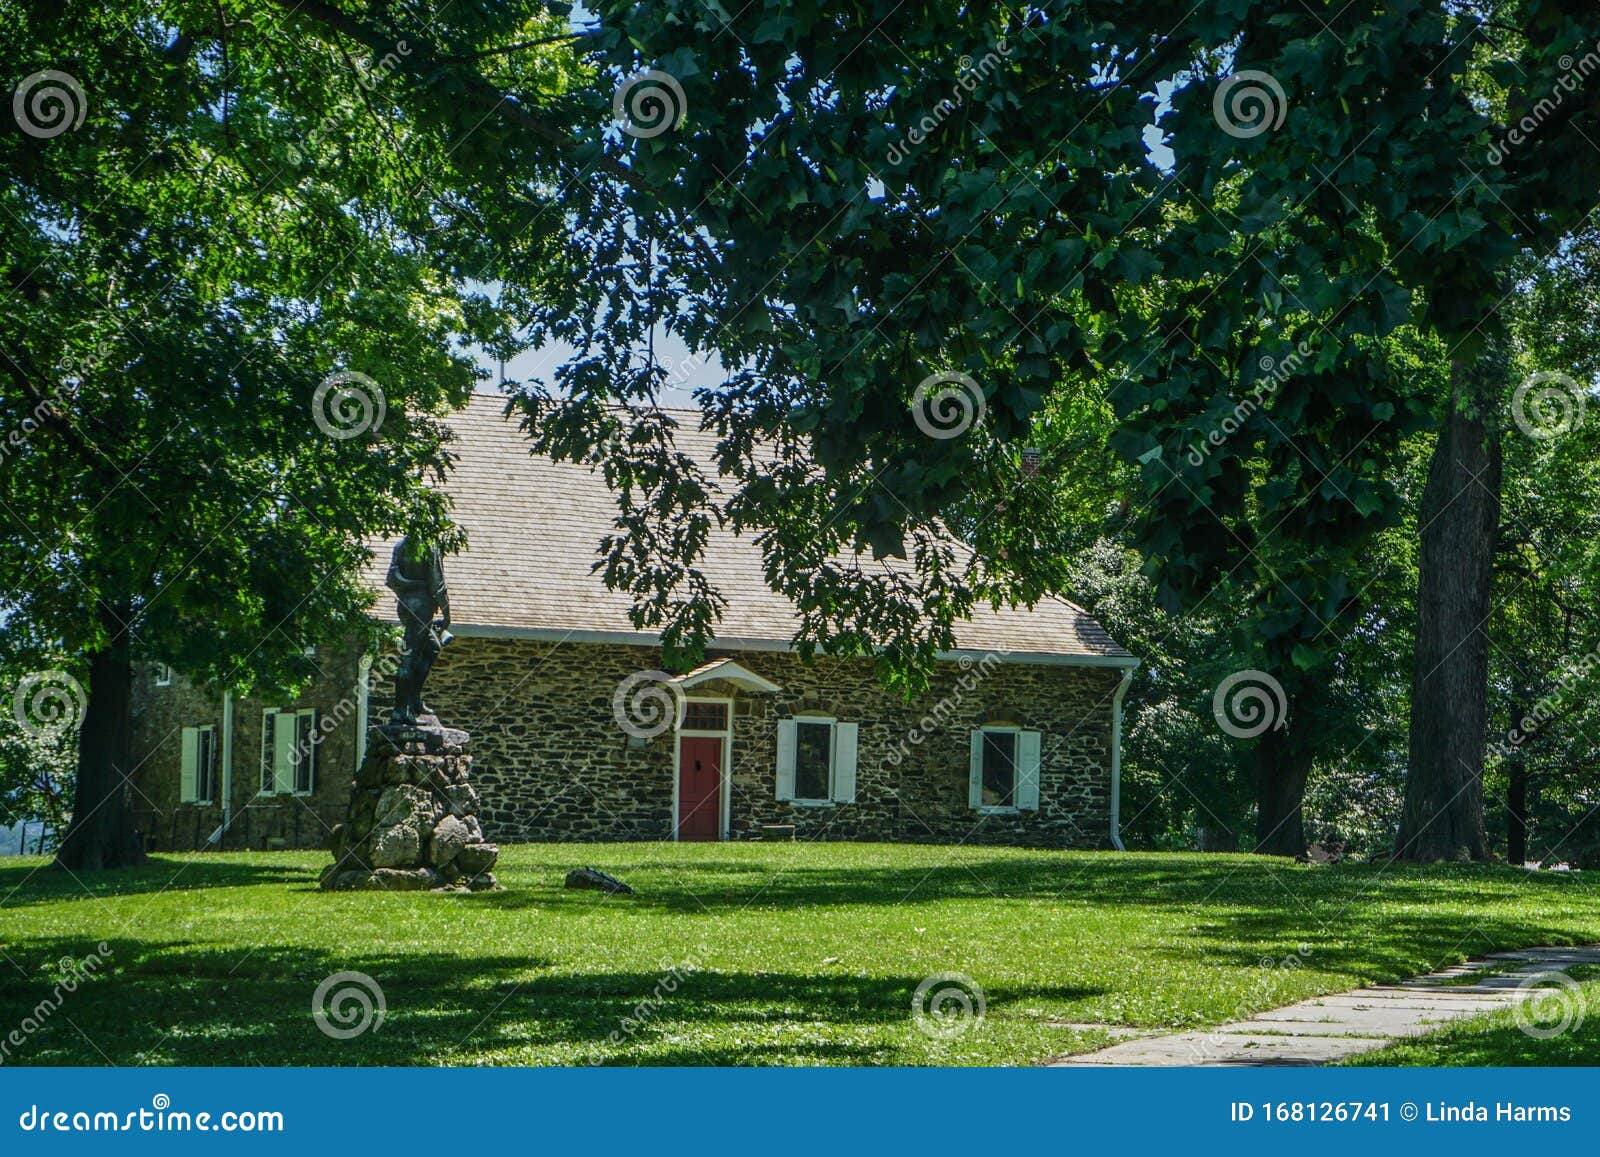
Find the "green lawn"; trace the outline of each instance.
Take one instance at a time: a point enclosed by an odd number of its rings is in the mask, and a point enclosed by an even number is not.
[[[1600,967],[1575,965],[1565,973],[1580,985],[1573,992],[1552,988],[1546,1004],[1542,1010],[1526,1015],[1523,1021],[1543,1037],[1526,1032],[1512,1011],[1495,1012],[1463,1020],[1420,1038],[1403,1041],[1376,1052],[1359,1055],[1341,1063],[1356,1066],[1507,1066],[1600,1065]]]
[[[50,995],[67,960],[109,946],[108,967],[74,991],[3,1059],[21,1064],[1023,1064],[1109,1042],[1095,1024],[1180,1028],[1216,1023],[1315,994],[1403,977],[1492,949],[1600,940],[1600,897],[1586,875],[1459,867],[1304,866],[1247,856],[1090,853],[841,844],[530,845],[506,848],[498,870],[507,891],[484,895],[320,894],[313,887],[324,856],[312,853],[164,856],[142,871],[75,880],[29,859],[0,861],[0,1038]],[[339,971],[366,972],[381,985],[388,1010],[382,1027],[351,1039],[330,1039],[312,1021],[312,991]],[[912,993],[927,976],[963,973],[984,990],[987,1016],[950,1040],[926,1035],[912,1016]],[[586,863],[617,873],[640,891],[633,899],[562,889],[565,870]],[[1547,1059],[1567,1056],[1558,1037]]]

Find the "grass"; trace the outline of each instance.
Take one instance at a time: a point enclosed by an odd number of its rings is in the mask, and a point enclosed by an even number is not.
[[[1367,982],[1396,979],[1494,949],[1600,940],[1600,895],[1584,873],[1531,874],[1509,868],[1314,866],[1248,856],[1096,853],[836,843],[529,845],[505,848],[498,871],[507,891],[482,895],[320,894],[313,889],[325,856],[313,852],[162,856],[143,870],[77,879],[30,859],[0,861],[0,1039],[50,996],[64,965],[107,944],[107,963],[0,1059],[21,1064],[1016,1064],[1111,1043],[1101,1025],[1175,1030],[1209,1024]],[[380,983],[388,1009],[381,1027],[348,1040],[324,1036],[309,1013],[314,989],[336,971],[362,971]],[[963,973],[983,989],[987,1015],[949,1040],[922,1033],[910,1007],[920,982],[939,973]],[[564,872],[585,863],[619,874],[640,892],[633,898],[563,890]]]
[[[1546,1003],[1525,1014],[1524,1021],[1537,1032],[1553,1034],[1541,1037],[1524,1030],[1513,1011],[1500,1011],[1464,1019],[1419,1038],[1405,1040],[1371,1053],[1358,1055],[1341,1063],[1356,1066],[1510,1066],[1592,1066],[1600,1064],[1600,967],[1579,964],[1564,971],[1578,986],[1570,991],[1551,985],[1549,995],[1529,998]]]

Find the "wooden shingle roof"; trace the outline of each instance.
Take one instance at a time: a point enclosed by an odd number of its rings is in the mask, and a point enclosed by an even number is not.
[[[454,517],[469,536],[466,550],[445,560],[456,634],[652,644],[656,635],[634,630],[629,618],[630,596],[607,589],[592,568],[601,538],[612,530],[616,499],[599,473],[586,466],[533,456],[514,418],[505,418],[503,396],[481,393],[448,421],[458,439],[451,449],[459,458],[446,486],[454,502]],[[976,609],[971,621],[956,626],[960,654],[997,652],[1010,661],[1130,666],[1136,662],[1082,609],[1062,599],[1046,598],[1031,608]],[[787,650],[797,626],[795,607],[765,584],[760,547],[750,538],[713,528],[702,570],[727,601],[713,647],[725,649]],[[686,412],[675,436],[680,450],[709,463],[714,436],[698,433],[696,416]],[[381,585],[393,543],[375,544],[373,581],[379,588],[377,612],[392,619],[393,599]]]

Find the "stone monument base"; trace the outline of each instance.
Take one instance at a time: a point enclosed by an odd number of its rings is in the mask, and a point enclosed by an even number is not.
[[[422,716],[416,725],[390,724],[369,729],[366,755],[354,781],[346,819],[333,830],[329,843],[335,861],[321,874],[320,889],[327,891],[364,890],[492,890],[499,887],[492,871],[498,856],[498,846],[485,841],[477,816],[479,799],[469,782],[470,738],[466,732],[441,726],[433,716]]]

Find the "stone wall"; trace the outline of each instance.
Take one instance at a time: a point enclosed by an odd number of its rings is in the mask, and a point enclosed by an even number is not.
[[[659,650],[644,648],[461,637],[439,655],[424,696],[445,725],[462,728],[472,735],[473,779],[481,801],[480,818],[487,838],[503,843],[534,840],[613,840],[670,838],[672,827],[672,744],[665,735],[634,751],[613,716],[612,699],[618,684],[634,672],[660,666]],[[372,723],[382,722],[393,699],[392,682],[374,673]]]
[[[222,841],[226,849],[262,849],[321,846],[333,826],[343,817],[354,772],[360,728],[355,653],[348,649],[328,648],[317,658],[322,674],[295,699],[233,696],[232,819]],[[133,706],[134,773],[131,796],[139,829],[152,850],[195,850],[202,847],[223,821],[223,693],[195,686],[176,676],[169,686],[156,685],[153,665],[137,665],[134,673]],[[261,740],[263,711],[269,707],[284,710],[314,707],[331,726],[318,741],[313,789],[310,794],[280,794],[261,791]],[[181,728],[215,725],[219,744],[215,799],[209,804],[181,803]]]
[[[819,659],[809,666],[788,653],[720,652],[784,688],[760,695],[712,684],[696,691],[734,696],[729,829],[733,838],[753,838],[765,823],[793,823],[799,838],[982,843],[1099,847],[1108,840],[1111,699],[1121,673],[1113,669],[1009,664],[993,659],[940,663],[929,692],[910,705],[881,688],[868,662]],[[670,839],[674,814],[672,733],[631,741],[613,715],[612,696],[626,677],[662,665],[656,648],[462,637],[440,655],[426,694],[444,724],[465,729],[473,735],[473,771],[485,837],[494,841]],[[793,804],[776,800],[775,745],[778,719],[807,711],[859,723],[856,804]],[[1012,723],[1043,732],[1039,811],[979,815],[967,806],[969,732],[987,721]],[[280,840],[315,847],[343,812],[355,763],[353,717],[324,740],[315,798],[251,802],[259,813],[249,846]],[[235,799],[249,798],[259,781],[260,705],[240,700],[235,709]],[[140,735],[157,733],[209,706],[220,723],[220,697],[194,699],[189,691],[156,687],[140,720]],[[150,762],[139,782],[169,785],[157,809],[176,806],[178,736],[172,731],[169,752]],[[354,659],[344,680],[332,676],[302,699],[326,713],[353,695]],[[187,804],[180,809],[174,844],[159,820],[150,828],[158,847],[192,847]],[[393,691],[380,663],[373,676],[370,722],[382,723]],[[284,802],[302,810],[298,829],[290,832]]]
[[[731,824],[735,837],[752,835],[762,823],[794,823],[798,839],[814,838],[1100,847],[1108,845],[1111,700],[1122,673],[1112,669],[1010,664],[992,658],[939,663],[927,693],[910,703],[882,689],[869,662],[819,659],[808,667],[790,654],[740,653],[731,657],[785,689],[769,697],[759,697],[753,714],[735,719]],[[822,714],[859,724],[856,804],[779,803],[775,798],[776,720],[804,713]],[[1042,732],[1039,811],[978,814],[968,806],[969,732],[985,724],[1005,722]]]

